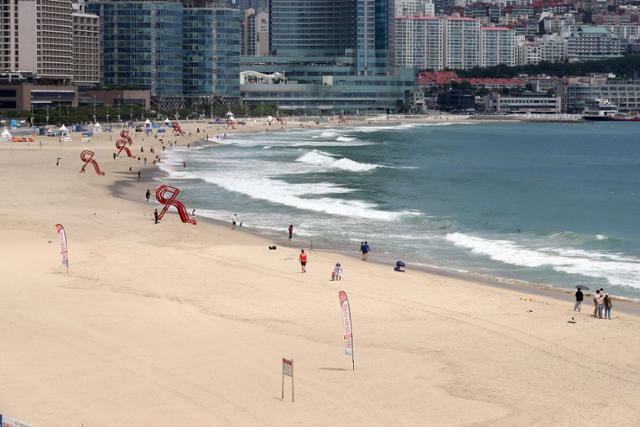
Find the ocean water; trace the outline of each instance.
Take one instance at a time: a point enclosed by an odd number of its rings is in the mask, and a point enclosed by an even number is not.
[[[169,181],[183,189],[180,198],[201,215],[228,221],[235,212],[244,226],[283,237],[289,224],[294,224],[296,236],[310,245],[357,253],[360,241],[367,240],[377,256],[390,263],[397,258],[414,264],[570,288],[578,284],[609,289],[613,294],[640,299],[640,123],[596,123],[574,124],[529,123],[438,124],[354,127],[312,130],[294,130],[230,136],[218,143],[192,149],[180,148],[170,151],[161,166],[169,175]]]

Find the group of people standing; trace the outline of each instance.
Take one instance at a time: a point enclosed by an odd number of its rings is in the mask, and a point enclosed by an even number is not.
[[[612,298],[605,292],[603,288],[599,288],[592,296],[594,305],[593,317],[601,319],[611,319],[612,303]],[[577,288],[575,295],[576,301],[574,307],[574,311],[581,312],[582,304],[584,300],[584,295],[581,288]]]

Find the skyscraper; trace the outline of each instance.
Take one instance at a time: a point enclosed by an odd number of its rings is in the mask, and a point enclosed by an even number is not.
[[[328,61],[332,57],[344,56],[347,51],[355,48],[356,28],[356,2],[365,0],[269,0],[269,33],[270,47],[272,54],[280,56],[314,57],[325,57]]]
[[[101,64],[103,84],[110,86],[131,86],[141,89],[149,89],[154,96],[182,96],[183,62],[183,52],[182,5],[176,2],[160,1],[121,1],[109,0],[88,2],[85,9],[100,16],[101,24],[102,46]]]
[[[141,89],[149,89],[154,97],[174,97],[239,96],[239,70],[242,12],[237,9],[228,9],[211,6],[218,3],[207,0],[171,1],[143,1],[93,0],[87,4],[86,10],[96,13],[101,17],[102,38],[102,72],[104,84],[112,86],[131,86]]]
[[[302,1],[280,0],[270,0],[269,19],[270,50],[273,55],[293,57],[315,63],[344,63],[344,58],[354,58],[354,73],[361,75],[385,74],[389,72],[392,58],[393,16],[394,12],[393,0],[310,0]]]

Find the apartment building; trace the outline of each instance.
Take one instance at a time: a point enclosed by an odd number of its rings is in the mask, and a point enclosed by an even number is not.
[[[516,48],[515,30],[504,27],[482,27],[480,30],[480,47],[481,51],[480,58],[480,67],[488,67],[500,64],[505,64],[511,66],[516,66]]]
[[[444,66],[445,68],[462,70],[474,68],[480,65],[480,22],[471,18],[452,16],[443,18]]]
[[[438,70],[442,70],[444,66],[443,36],[444,20],[431,16],[406,16],[395,18],[395,64],[397,67],[408,68],[416,67],[421,69]]]

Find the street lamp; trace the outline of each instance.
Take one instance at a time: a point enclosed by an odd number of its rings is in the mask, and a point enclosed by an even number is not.
[[[109,123],[109,119],[110,115],[108,114],[106,114],[106,119],[108,125]]]
[[[95,124],[96,112],[96,95],[93,95],[93,112],[94,122]]]

